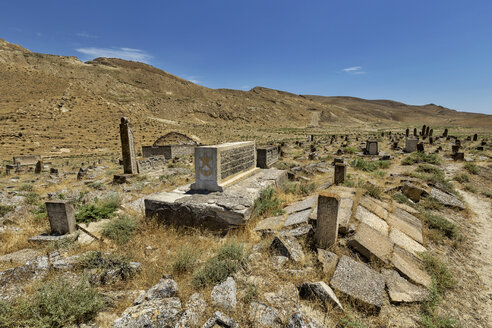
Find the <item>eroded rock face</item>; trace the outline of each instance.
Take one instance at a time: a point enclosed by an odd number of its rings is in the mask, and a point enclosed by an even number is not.
[[[295,262],[299,262],[303,260],[305,256],[302,247],[298,241],[294,237],[290,236],[282,236],[284,237],[276,236],[272,242],[270,248],[273,254],[287,257]]]
[[[331,280],[330,285],[335,289],[347,295],[357,301],[370,306],[374,306],[377,310],[382,307],[385,296],[385,284],[384,277],[379,273],[373,270],[366,265],[360,262],[358,262],[346,256],[342,256]]]
[[[188,301],[186,305],[186,309],[181,316],[176,325],[175,328],[179,328],[198,327],[199,324],[202,318],[207,306],[206,302],[203,297],[200,293],[194,293]]]
[[[249,308],[249,319],[253,322],[255,327],[281,327],[281,321],[277,311],[263,303],[256,301],[252,301]]]
[[[173,280],[168,278],[162,278],[159,282],[148,290],[143,294],[136,299],[134,303],[137,305],[150,300],[166,298],[173,297],[177,295],[178,291],[178,287],[177,283]]]

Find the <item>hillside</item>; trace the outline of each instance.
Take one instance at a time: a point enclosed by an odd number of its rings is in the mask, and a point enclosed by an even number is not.
[[[37,153],[45,155],[99,153],[115,152],[119,149],[118,123],[121,116],[128,116],[134,125],[137,147],[142,144],[152,144],[159,136],[174,130],[195,135],[205,142],[218,142],[226,139],[273,138],[272,133],[283,128],[299,129],[313,126],[324,131],[327,126],[333,131],[351,126],[366,128],[385,127],[426,123],[445,125],[464,125],[482,127],[492,126],[492,116],[462,113],[434,105],[412,106],[390,101],[374,101],[345,97],[302,96],[280,91],[259,87],[246,91],[219,89],[211,89],[197,85],[146,64],[111,58],[100,58],[84,63],[73,57],[39,54],[0,39],[0,135],[2,146],[0,152],[1,160],[10,159],[12,155]]]

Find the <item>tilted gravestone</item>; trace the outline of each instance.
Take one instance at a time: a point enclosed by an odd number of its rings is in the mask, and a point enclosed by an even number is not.
[[[256,172],[256,149],[254,141],[246,141],[244,142],[237,142],[211,146],[203,146],[195,148],[195,173],[196,181],[191,185],[191,189],[195,190],[212,191],[221,191],[228,185],[236,181],[240,178],[245,178]]]
[[[321,193],[318,197],[318,205],[315,236],[315,242],[317,247],[320,248],[325,249],[330,247],[336,243],[338,234],[338,208],[340,199],[338,195],[326,193]]]
[[[128,118],[122,116],[120,126],[120,134],[122,151],[124,174],[138,174],[138,168],[136,159],[136,155],[134,143],[134,137],[132,129]]]
[[[72,233],[76,231],[75,221],[74,210],[73,206],[71,202],[66,200],[57,200],[55,201],[49,201],[45,203],[46,205],[49,220],[52,234],[56,234],[61,235]]]
[[[478,139],[478,134],[474,134],[473,137],[473,141],[477,141]]]

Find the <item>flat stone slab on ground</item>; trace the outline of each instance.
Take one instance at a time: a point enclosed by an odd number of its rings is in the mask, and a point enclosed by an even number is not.
[[[446,206],[455,207],[460,209],[464,209],[466,208],[464,204],[455,196],[444,192],[436,188],[432,188],[429,192],[429,196],[435,199],[440,203]]]
[[[405,302],[417,302],[425,300],[428,294],[426,289],[415,285],[409,282],[404,278],[399,275],[395,270],[382,269],[382,273],[385,278],[386,285],[388,289],[388,293],[391,301],[396,303]]]
[[[382,235],[374,229],[363,223],[361,223],[357,229],[355,235],[349,240],[348,245],[352,247],[363,255],[369,259],[373,257],[377,258],[387,264],[391,259],[391,255],[393,251],[393,243],[387,237]]]
[[[77,241],[76,240],[78,236],[78,232],[74,232],[76,233],[61,235],[55,235],[43,234],[27,239],[31,242],[38,243],[44,243],[59,242],[68,240],[75,241]]]
[[[284,223],[284,227],[290,227],[295,226],[301,224],[307,224],[309,220],[309,216],[312,210],[313,209],[309,208],[308,209],[290,214],[287,218]]]
[[[312,209],[315,204],[316,204],[317,200],[317,196],[312,196],[298,202],[296,202],[284,208],[284,210],[287,214],[291,214],[297,212],[303,211],[308,209]]]
[[[368,210],[364,207],[359,205],[356,211],[355,218],[359,221],[366,224],[367,225],[376,230],[384,236],[388,236],[388,224],[382,219],[375,214]]]
[[[386,219],[388,215],[387,204],[383,202],[377,200],[373,198],[368,196],[365,196],[360,199],[359,204],[363,206],[370,211],[378,216],[383,219]]]
[[[392,228],[391,232],[389,236],[390,240],[396,245],[397,245],[414,256],[420,258],[419,252],[420,253],[426,252],[426,248],[419,243],[412,239],[396,228]]]
[[[28,249],[22,249],[18,251],[0,256],[0,264],[2,263],[6,263],[23,264],[35,258],[40,255],[40,252],[37,250],[26,248]]]
[[[411,255],[404,250],[396,246],[395,247],[393,253],[392,259],[392,263],[397,271],[406,277],[411,281],[429,288],[431,284],[431,277],[424,271],[420,267],[420,262]]]
[[[170,224],[198,227],[203,227],[215,230],[227,229],[231,227],[244,225],[249,220],[254,206],[254,202],[260,195],[262,191],[271,186],[280,186],[287,181],[287,171],[272,169],[264,169],[253,175],[228,187],[221,192],[198,193],[191,190],[189,185],[178,188],[171,192],[164,192],[151,195],[145,199],[145,209],[146,217],[156,217],[157,220]]]
[[[293,229],[280,231],[279,234],[281,236],[290,236],[298,238],[300,237],[307,236],[311,233],[314,232],[312,225],[308,224],[306,224]]]
[[[257,223],[256,228],[255,226],[254,230],[259,232],[272,231],[277,231],[281,229],[283,225],[284,221],[284,217],[282,214],[281,216],[271,217],[264,219]]]
[[[421,244],[423,243],[422,228],[422,222],[416,217],[409,213],[404,210],[398,208],[388,216],[387,221],[391,227],[396,228],[410,237]]]
[[[338,217],[339,231],[342,233],[347,233],[349,229],[349,225],[352,215],[353,199],[349,198],[342,198],[339,202]]]
[[[299,286],[299,294],[301,298],[312,299],[316,298],[323,303],[325,302],[329,302],[336,306],[338,309],[343,310],[343,308],[335,294],[331,288],[322,281],[313,282],[312,283],[308,282],[304,283]]]
[[[385,290],[385,281],[383,275],[375,271],[364,264],[356,261],[346,256],[342,256],[335,271],[330,283],[331,287],[347,295],[357,301],[367,305],[376,307],[376,309],[380,309],[383,304],[386,293]]]

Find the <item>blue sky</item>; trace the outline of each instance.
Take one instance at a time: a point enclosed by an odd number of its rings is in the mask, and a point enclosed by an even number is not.
[[[101,0],[63,1],[3,1],[0,5],[0,37],[36,52],[75,56],[85,61],[101,55],[143,61],[171,73],[211,88],[249,89],[257,85],[302,94],[316,94],[330,96],[352,96],[370,99],[390,99],[412,104],[434,103],[459,110],[492,114],[492,0],[382,0],[298,1],[284,0],[118,1]]]

